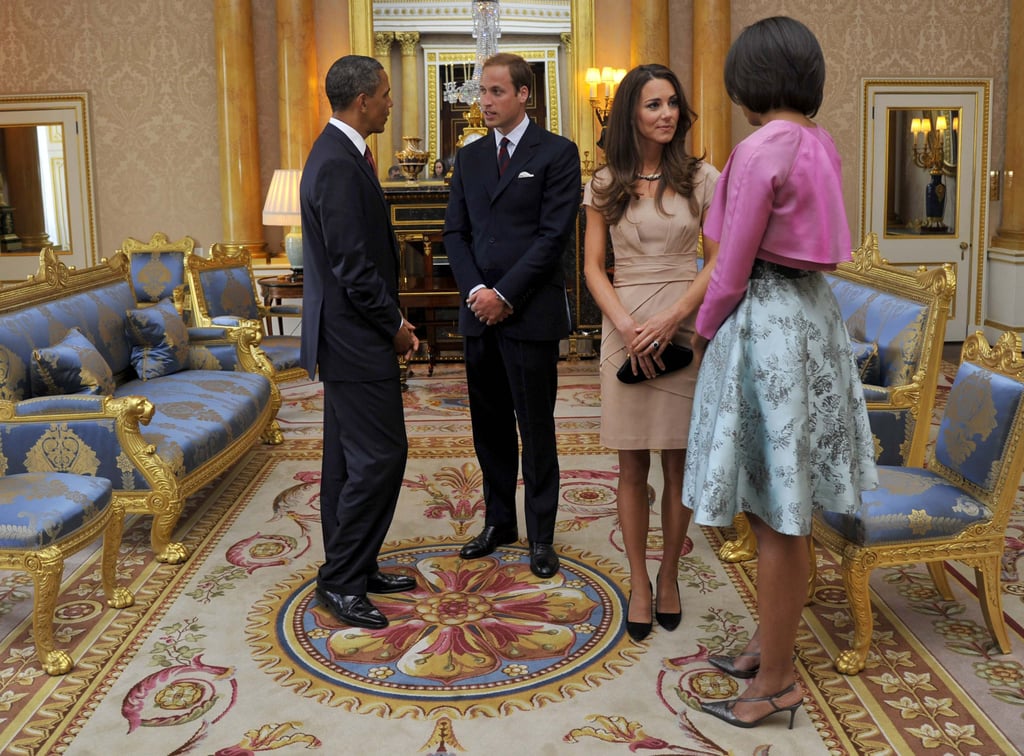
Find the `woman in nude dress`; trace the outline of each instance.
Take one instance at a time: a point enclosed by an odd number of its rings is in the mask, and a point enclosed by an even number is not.
[[[601,354],[602,444],[619,452],[618,512],[630,573],[630,593],[626,628],[633,640],[643,640],[651,631],[655,615],[661,627],[671,631],[680,623],[681,609],[678,586],[678,560],[682,553],[691,512],[680,505],[687,440],[697,366],[655,377],[655,366],[664,367],[661,356],[668,342],[690,345],[693,316],[702,300],[712,261],[698,274],[698,239],[703,216],[712,198],[718,170],[686,152],[685,137],[697,115],[690,110],[677,76],[668,68],[655,64],[635,67],[623,80],[612,107],[605,136],[607,162],[585,187],[583,203],[586,207],[585,272],[587,286],[603,314]],[[661,519],[664,547],[655,596],[646,565],[649,523],[648,480],[652,449],[661,451],[662,478]],[[647,375],[648,380],[631,385],[618,380],[615,373],[628,360],[634,373]],[[614,257],[614,281],[607,276],[607,240],[610,233]]]

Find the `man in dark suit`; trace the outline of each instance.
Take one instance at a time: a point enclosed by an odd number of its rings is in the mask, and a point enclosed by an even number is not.
[[[319,602],[345,624],[373,628],[385,627],[389,621],[367,598],[367,593],[391,593],[414,588],[413,577],[380,572],[376,558],[392,521],[403,478],[408,449],[397,355],[411,353],[418,345],[413,326],[403,318],[398,304],[399,253],[383,193],[365,139],[370,134],[383,132],[392,105],[388,78],[379,61],[363,56],[346,56],[336,61],[326,75],[325,89],[334,114],[312,147],[302,173],[300,192],[304,255],[304,284],[301,362],[312,378],[317,370],[324,387],[324,433],[320,503],[325,559],[318,572],[316,594]]]
[[[581,183],[579,156],[575,144],[542,128],[525,116],[532,80],[530,65],[519,56],[499,53],[486,61],[482,71],[480,105],[491,134],[461,148],[456,155],[445,222],[444,245],[465,306],[460,309],[459,326],[463,336],[474,442],[483,475],[486,516],[483,531],[460,550],[466,560],[490,554],[500,545],[518,540],[515,500],[519,459],[516,426],[521,436],[526,520],[532,572],[545,579],[559,570],[553,540],[559,489],[559,478],[554,419],[559,341],[570,334],[570,321],[561,260],[578,211]]]

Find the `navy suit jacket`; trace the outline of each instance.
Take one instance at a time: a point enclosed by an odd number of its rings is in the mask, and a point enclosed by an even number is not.
[[[531,122],[513,153],[505,173],[499,177],[493,132],[457,151],[444,227],[444,246],[463,300],[478,283],[497,290],[513,306],[513,314],[497,325],[508,337],[525,340],[558,340],[569,335],[571,328],[562,262],[568,239],[577,217],[580,198],[581,174],[577,145]],[[458,320],[461,334],[479,337],[487,327],[476,318],[463,301]]]
[[[303,315],[300,362],[312,379],[318,366],[321,381],[365,381],[398,378],[399,370],[393,339],[402,322],[398,296],[399,252],[383,190],[368,163],[342,131],[329,123],[314,143],[303,170],[300,187],[303,246]]]

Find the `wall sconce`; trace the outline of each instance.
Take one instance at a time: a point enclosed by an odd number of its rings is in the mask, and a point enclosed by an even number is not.
[[[602,129],[600,137],[597,142],[597,146],[603,148],[604,129],[614,100],[615,89],[626,75],[626,69],[616,69],[606,66],[602,68],[587,68],[585,80],[589,87],[589,102]],[[604,88],[603,98],[598,96],[598,86],[603,84]]]
[[[290,228],[284,238],[284,246],[286,255],[293,272],[293,280],[297,280],[302,273],[303,265],[299,188],[301,176],[301,169],[278,169],[274,172],[263,210],[263,224],[269,226],[282,226]]]

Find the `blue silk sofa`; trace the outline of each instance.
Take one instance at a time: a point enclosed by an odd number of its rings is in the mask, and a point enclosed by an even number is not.
[[[184,546],[171,540],[186,498],[218,476],[259,441],[280,442],[276,414],[281,402],[280,393],[267,373],[267,359],[257,359],[259,335],[252,327],[187,329],[169,301],[137,310],[126,256],[120,253],[92,268],[68,269],[50,248],[43,249],[37,274],[0,292],[0,475],[49,472],[84,474],[111,479],[114,497],[127,511],[152,515],[151,544],[159,562],[178,563],[188,557]]]
[[[924,463],[940,370],[947,318],[956,290],[956,275],[950,264],[930,269],[908,270],[891,265],[880,256],[876,233],[870,233],[852,254],[852,259],[827,276],[845,321],[864,388],[870,424],[875,442],[876,461],[879,465],[920,467]],[[744,515],[735,518],[736,538],[723,544],[719,556],[730,562],[749,560],[757,553],[755,540]]]

